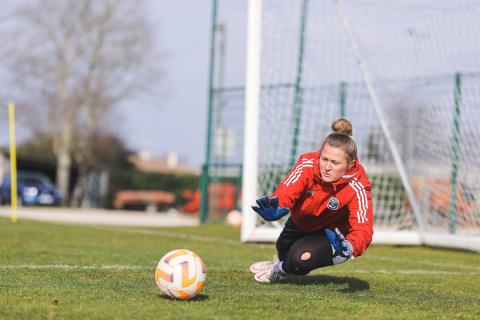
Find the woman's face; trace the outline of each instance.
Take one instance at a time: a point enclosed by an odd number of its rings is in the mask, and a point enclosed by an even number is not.
[[[320,157],[320,169],[322,180],[330,183],[338,181],[346,172],[349,169],[354,165],[354,160],[349,163],[347,153],[343,149],[331,146],[328,143],[323,146]]]

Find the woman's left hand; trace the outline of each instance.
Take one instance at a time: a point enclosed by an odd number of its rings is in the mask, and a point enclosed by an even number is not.
[[[325,229],[325,233],[328,238],[330,241],[335,251],[335,256],[338,255],[345,258],[349,258],[352,257],[353,253],[353,247],[351,243],[347,240],[345,238],[338,228],[335,228],[335,232],[329,229]]]

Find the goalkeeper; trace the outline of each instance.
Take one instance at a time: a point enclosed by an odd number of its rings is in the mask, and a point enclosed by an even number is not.
[[[362,166],[358,162],[356,145],[352,138],[352,125],[348,120],[341,118],[332,123],[333,132],[323,142],[320,150],[301,155],[296,165],[283,180],[271,196],[258,199],[252,208],[266,221],[275,221],[290,213],[289,217],[276,243],[278,256],[272,261],[263,261],[252,264],[250,268],[256,281],[269,283],[278,281],[288,274],[305,275],[317,268],[338,264],[363,254],[371,242],[373,233],[373,213],[370,193],[371,185]]]

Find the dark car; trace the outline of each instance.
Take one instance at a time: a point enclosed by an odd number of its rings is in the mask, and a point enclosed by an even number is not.
[[[60,205],[62,201],[60,193],[56,187],[46,175],[40,172],[30,171],[18,171],[17,176],[17,202],[22,205]],[[0,186],[0,199],[1,203],[11,203],[10,176],[8,173]]]

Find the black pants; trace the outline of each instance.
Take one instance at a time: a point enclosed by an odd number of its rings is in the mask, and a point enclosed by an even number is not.
[[[289,274],[302,275],[308,274],[311,271],[318,268],[333,265],[332,261],[333,255],[331,243],[326,236],[323,230],[307,233],[304,232],[294,225],[289,217],[276,243],[279,260],[283,261],[282,266],[283,270]]]

